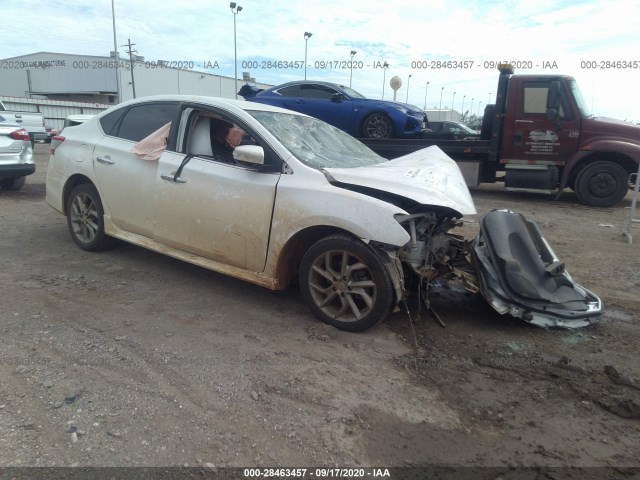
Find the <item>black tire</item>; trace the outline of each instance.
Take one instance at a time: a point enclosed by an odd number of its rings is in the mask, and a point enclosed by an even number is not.
[[[609,207],[617,204],[623,199],[628,189],[628,174],[624,168],[618,164],[608,161],[598,161],[585,166],[577,175],[574,184],[574,190],[580,202],[589,206],[604,207]]]
[[[363,136],[366,138],[392,138],[394,133],[393,130],[393,124],[387,115],[383,113],[373,113],[367,116],[363,124]]]
[[[5,178],[0,182],[0,187],[6,190],[19,190],[25,185],[26,181],[26,176],[19,176],[21,177]]]
[[[309,249],[302,260],[299,272],[299,282],[301,293],[310,310],[324,322],[342,330],[356,332],[365,330],[386,317],[393,305],[395,298],[393,284],[388,271],[378,254],[361,241],[344,235],[331,235],[320,240]]]
[[[77,245],[82,249],[88,251],[96,251],[103,250],[110,247],[113,243],[113,238],[106,235],[104,225],[104,210],[98,192],[92,184],[86,183],[77,186],[73,189],[67,201],[66,210],[68,227],[72,238]]]

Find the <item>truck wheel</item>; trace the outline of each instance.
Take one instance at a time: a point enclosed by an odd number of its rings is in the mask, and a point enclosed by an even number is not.
[[[376,252],[361,241],[344,235],[332,235],[320,240],[311,247],[301,262],[299,277],[301,293],[312,312],[324,322],[343,330],[355,332],[364,330],[387,316],[394,300],[393,284],[387,269]]]
[[[615,163],[608,161],[597,161],[586,166],[579,172],[575,180],[574,189],[580,202],[590,206],[603,207],[610,207],[620,202],[624,197],[628,189],[628,175],[625,169],[621,166]]]
[[[104,250],[112,245],[114,239],[105,235],[104,222],[104,212],[99,195],[95,187],[91,184],[85,183],[77,186],[73,189],[68,199],[66,209],[68,227],[72,238],[77,245],[83,250],[92,251]]]
[[[373,113],[366,118],[363,124],[363,136],[366,138],[389,138],[393,137],[393,126],[391,121],[388,116],[382,113]]]
[[[26,182],[26,176],[19,176],[21,177],[5,178],[0,182],[0,187],[6,190],[18,190],[24,186]]]

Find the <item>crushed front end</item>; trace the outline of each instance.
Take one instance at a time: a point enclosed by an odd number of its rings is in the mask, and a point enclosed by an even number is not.
[[[479,235],[473,240],[469,241],[449,231],[461,223],[456,217],[447,218],[432,212],[424,212],[396,217],[410,235],[410,241],[396,252],[397,262],[402,265],[402,298],[415,289],[429,309],[428,286],[436,282],[458,280],[469,292],[480,293],[499,314],[508,314],[538,326],[573,328],[586,326],[598,320],[602,307],[600,299],[588,290],[574,282],[534,223],[526,220],[522,215],[505,210],[497,210],[486,215],[481,219]]]

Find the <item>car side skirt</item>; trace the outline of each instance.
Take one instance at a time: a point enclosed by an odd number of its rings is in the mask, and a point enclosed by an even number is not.
[[[112,223],[110,217],[105,215],[104,220],[105,230],[106,234],[113,237],[127,242],[210,270],[273,290],[281,290],[285,288],[277,279],[266,276],[263,274],[224,264],[192,253],[181,251],[171,247],[161,244],[150,238],[122,230]]]

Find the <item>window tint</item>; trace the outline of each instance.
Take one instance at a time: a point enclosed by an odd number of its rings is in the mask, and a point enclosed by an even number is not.
[[[339,92],[331,88],[321,85],[302,85],[301,88],[302,92],[302,96],[307,98],[330,99],[332,95]]]
[[[117,136],[124,139],[135,141],[139,141],[173,120],[176,112],[176,103],[150,103],[132,107],[126,112],[120,123],[118,130]]]
[[[118,121],[122,116],[126,109],[125,108],[121,108],[105,116],[100,119],[100,123],[105,134],[110,135],[114,127]],[[79,123],[66,119],[65,122],[66,127],[68,121],[68,127]]]
[[[277,93],[289,97],[302,97],[306,98],[329,99],[338,91],[324,85],[306,84],[299,84],[286,87],[278,90]]]
[[[285,87],[278,90],[277,91],[280,95],[290,97],[298,97],[302,95],[300,89],[300,85],[294,85],[286,87]]]

